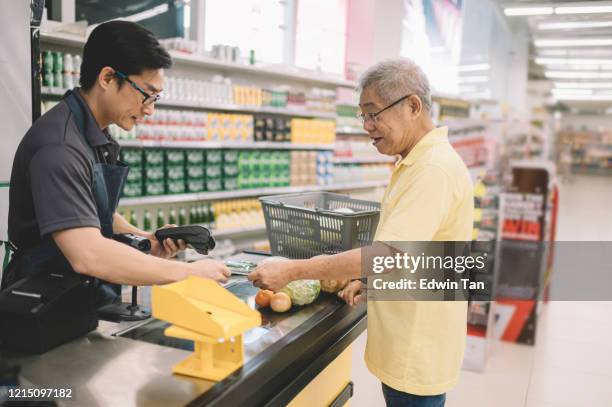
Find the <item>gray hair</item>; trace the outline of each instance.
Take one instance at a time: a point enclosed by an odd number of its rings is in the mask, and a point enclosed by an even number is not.
[[[404,96],[413,94],[419,97],[428,113],[431,109],[431,97],[429,80],[423,71],[416,63],[409,59],[405,58],[397,58],[382,61],[368,68],[359,78],[358,91],[361,92],[366,88],[372,86],[377,92],[387,103],[391,103]]]

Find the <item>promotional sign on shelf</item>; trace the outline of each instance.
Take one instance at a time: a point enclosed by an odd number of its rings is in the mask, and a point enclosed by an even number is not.
[[[514,163],[512,170],[512,185],[503,196],[502,227],[502,239],[500,250],[499,275],[496,296],[496,337],[506,341],[515,342],[533,345],[535,341],[537,322],[538,302],[541,296],[543,276],[548,266],[547,255],[551,239],[547,230],[547,212],[551,209],[548,201],[550,180],[554,171],[545,161],[540,165],[532,163]]]

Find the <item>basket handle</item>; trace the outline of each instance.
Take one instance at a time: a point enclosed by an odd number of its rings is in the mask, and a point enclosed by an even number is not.
[[[264,202],[268,204],[274,205],[285,206],[285,204],[279,201],[273,200],[262,200],[262,202]]]

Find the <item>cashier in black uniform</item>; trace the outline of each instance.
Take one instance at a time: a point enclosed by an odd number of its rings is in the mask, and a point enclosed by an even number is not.
[[[94,277],[99,285],[100,303],[107,302],[117,295],[116,284],[143,285],[170,283],[194,275],[226,282],[230,272],[222,263],[210,260],[187,263],[168,260],[185,247],[185,242],[166,239],[161,245],[152,235],[129,224],[116,210],[128,169],[118,159],[119,147],[106,130],[113,123],[128,131],[146,116],[152,115],[163,86],[164,70],[172,65],[170,56],[160,45],[151,32],[134,23],[122,21],[103,23],[93,30],[84,48],[81,69],[80,87],[66,93],[62,101],[37,120],[22,139],[15,155],[10,183],[9,238],[16,250],[2,278],[2,288],[29,274],[41,272],[73,272]],[[152,257],[111,239],[112,233],[131,233],[149,238],[152,245]]]

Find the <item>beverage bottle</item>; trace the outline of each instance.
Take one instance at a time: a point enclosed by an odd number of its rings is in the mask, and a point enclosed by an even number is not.
[[[134,210],[132,210],[130,216],[129,223],[133,225],[134,226],[138,227],[138,220],[136,215],[136,211]]]
[[[63,82],[64,88],[70,89],[74,87],[73,74],[73,58],[71,54],[65,53],[63,59]]]
[[[73,58],[73,81],[76,87],[79,83],[80,77],[81,59],[80,55],[76,54]]]
[[[151,216],[149,210],[145,210],[144,213],[143,228],[145,231],[149,231],[152,229],[151,220]]]
[[[176,212],[174,208],[170,208],[169,213],[169,218],[168,223],[171,224],[177,224],[177,216]]]
[[[210,222],[209,219],[209,211],[206,204],[205,205],[204,203],[200,205],[200,209],[201,215],[200,222],[206,226],[207,228]]]
[[[157,230],[165,225],[165,216],[163,211],[160,207],[157,212]]]
[[[189,224],[196,224],[199,222],[198,219],[197,208],[195,207],[191,207],[189,213]]]
[[[208,218],[209,228],[214,229],[216,225],[216,210],[214,206],[215,206],[209,203],[206,205],[207,207],[209,215]]]
[[[179,210],[179,226],[182,226],[187,224],[187,220],[186,211],[184,207],[181,207]]]

